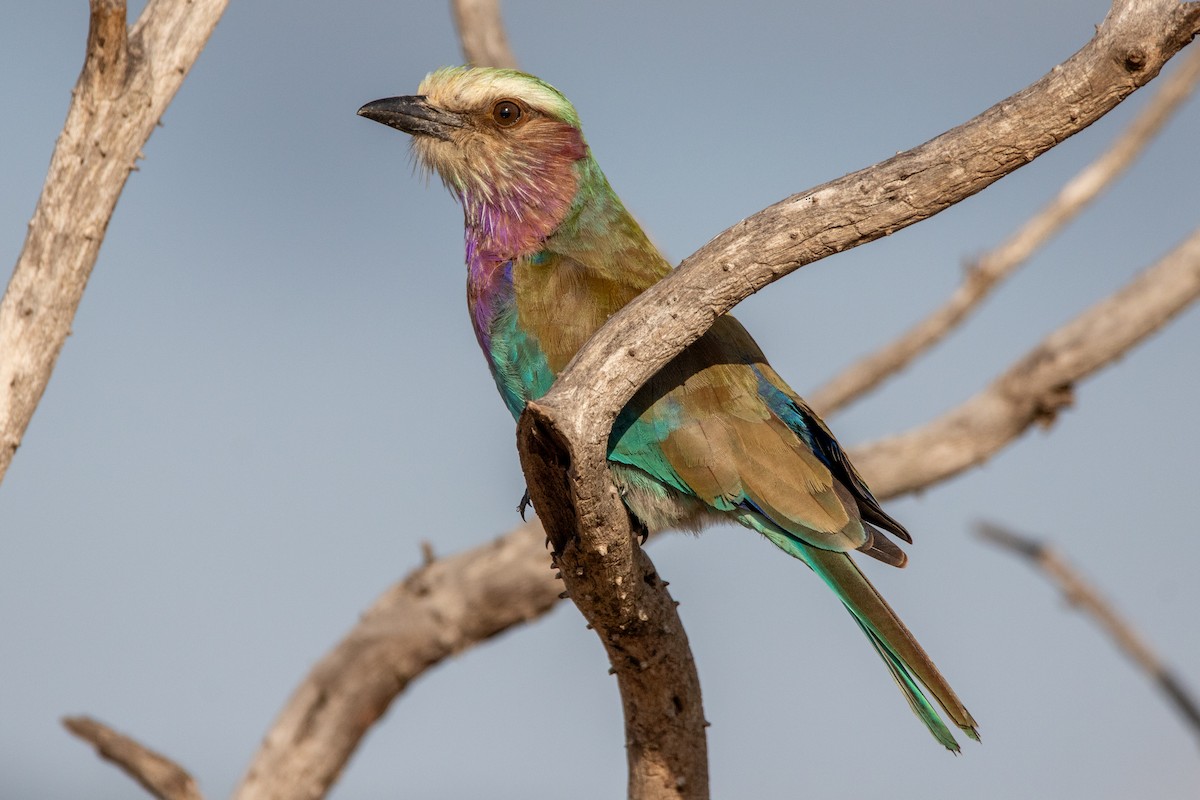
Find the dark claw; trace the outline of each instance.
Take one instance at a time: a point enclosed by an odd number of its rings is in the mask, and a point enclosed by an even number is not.
[[[520,500],[517,509],[523,521],[525,521],[525,515],[526,509],[532,505],[528,488],[526,487]]]
[[[631,525],[633,529],[639,536],[639,545],[644,546],[648,539],[650,533],[647,527],[642,520],[630,513]]]

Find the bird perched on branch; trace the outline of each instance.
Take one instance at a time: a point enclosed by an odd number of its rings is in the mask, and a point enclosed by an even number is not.
[[[427,76],[414,96],[388,98],[364,105],[357,113],[410,134],[418,162],[437,173],[464,207],[469,314],[501,396],[515,418],[529,401],[543,396],[574,354],[609,317],[672,269],[614,193],[585,142],[576,110],[560,92],[538,78],[517,71],[481,68],[444,68]],[[698,527],[717,520],[733,520],[762,534],[782,550],[807,564],[839,597],[879,653],[915,712],[941,744],[957,752],[958,744],[921,688],[930,692],[956,726],[977,739],[974,720],[908,630],[847,554],[855,550],[899,568],[907,557],[888,535],[912,542],[904,527],[884,512],[827,427],[771,367],[744,327],[728,314],[645,384],[619,415],[609,440],[608,458],[613,479],[631,513],[649,530]]]

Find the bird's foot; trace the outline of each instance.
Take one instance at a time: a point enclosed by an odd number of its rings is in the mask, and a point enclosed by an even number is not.
[[[648,540],[650,532],[645,523],[635,515],[630,514],[631,526],[633,530],[639,537],[639,545],[644,546]]]
[[[517,509],[523,521],[526,519],[525,514],[526,510],[530,507],[531,501],[528,488],[526,487],[520,500]]]

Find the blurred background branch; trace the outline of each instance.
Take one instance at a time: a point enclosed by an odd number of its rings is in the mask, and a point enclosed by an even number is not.
[[[1179,714],[1192,732],[1200,739],[1200,706],[1178,677],[1168,667],[1138,632],[1132,623],[1121,616],[1110,602],[1067,561],[1059,552],[1044,541],[1014,531],[1007,527],[985,521],[977,524],[976,531],[981,539],[1023,559],[1058,589],[1071,607],[1092,618],[1120,650],[1149,677]]]
[[[997,247],[973,260],[961,285],[944,304],[909,329],[874,352],[860,358],[808,396],[812,406],[824,416],[842,409],[896,374],[962,324],[996,288],[1128,169],[1193,91],[1200,76],[1200,48],[1192,48],[1177,69],[1159,81],[1152,99],[1105,152],[1064,185],[1056,197]]]
[[[510,48],[499,6],[498,0],[452,0],[451,9],[466,63],[471,65],[504,68],[517,68],[517,61]]]
[[[152,795],[160,800],[203,800],[194,778],[174,761],[142,745],[130,737],[115,731],[97,720],[85,716],[66,717],[62,721],[65,728],[80,739],[93,745],[100,757],[115,765],[132,777]]]

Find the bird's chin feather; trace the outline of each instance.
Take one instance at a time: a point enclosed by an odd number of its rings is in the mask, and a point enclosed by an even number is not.
[[[427,180],[431,174],[437,173],[448,186],[446,171],[449,167],[448,160],[443,152],[448,143],[428,137],[416,136],[412,140],[410,154],[416,166]]]

